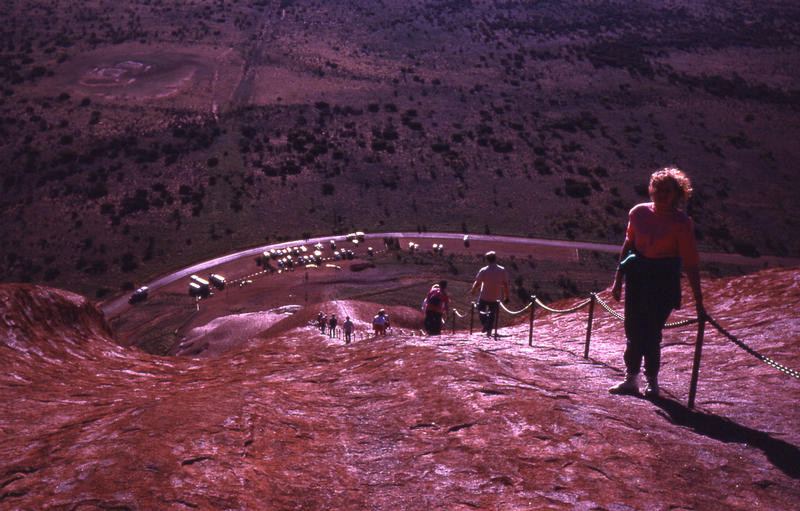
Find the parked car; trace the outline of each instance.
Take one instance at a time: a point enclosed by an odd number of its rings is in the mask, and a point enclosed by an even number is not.
[[[134,304],[145,301],[147,299],[149,290],[147,286],[142,286],[134,291],[129,298],[129,303]]]

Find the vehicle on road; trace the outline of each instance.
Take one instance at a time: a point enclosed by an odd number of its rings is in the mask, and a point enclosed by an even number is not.
[[[134,291],[129,298],[129,304],[134,304],[142,302],[146,300],[148,296],[149,288],[146,286],[142,286]]]

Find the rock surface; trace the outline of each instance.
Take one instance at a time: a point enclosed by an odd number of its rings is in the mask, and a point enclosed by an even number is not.
[[[691,326],[665,332],[661,399],[609,395],[606,389],[622,375],[622,324],[597,306],[588,360],[583,358],[587,312],[555,315],[536,310],[532,345],[528,345],[528,314],[504,326],[498,340],[462,331],[432,339],[404,332],[344,345],[298,320],[275,324],[244,346],[208,358],[158,357],[116,343],[101,314],[83,298],[63,291],[24,285],[2,285],[0,293],[0,509],[110,509],[149,510],[222,509],[429,510],[434,509],[791,510],[800,502],[800,381],[761,362],[708,326],[695,409],[686,408],[696,328]],[[798,301],[800,297],[800,270],[790,268],[704,283],[709,313],[734,335],[760,352],[793,369],[800,369]],[[338,301],[337,306],[365,325],[376,305]],[[408,310],[389,308],[390,314],[409,316]],[[675,315],[687,318],[690,306]]]

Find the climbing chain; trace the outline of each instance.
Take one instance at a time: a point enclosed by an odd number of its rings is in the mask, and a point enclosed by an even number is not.
[[[706,320],[710,323],[722,334],[735,344],[747,352],[768,365],[785,373],[797,379],[800,379],[800,372],[789,368],[759,353],[728,332],[712,318],[706,314]]]
[[[611,308],[608,304],[598,297],[596,297],[597,302],[608,312],[613,316],[619,320],[624,322],[624,316],[620,314]]]
[[[501,301],[502,302],[499,302],[501,308],[507,313],[511,315],[517,315],[522,314],[529,310],[533,305],[533,302],[528,303],[524,308],[518,311],[512,311],[507,308],[506,308],[505,304]]]
[[[676,328],[689,325],[698,322],[698,318],[689,318],[689,319],[678,321],[679,322],[668,323],[664,325],[664,328]],[[625,317],[614,310],[605,302],[601,299],[595,295],[597,302],[608,312],[613,316],[619,320],[624,321]]]
[[[536,305],[545,310],[552,313],[570,313],[575,312],[579,310],[587,305],[591,302],[591,298],[587,299],[572,307],[572,308],[560,310],[551,308],[542,302],[535,296],[533,296],[533,301],[531,304],[535,303]]]
[[[787,367],[754,350],[728,332],[711,317],[705,314],[705,319],[717,329],[722,334],[735,344],[747,352],[768,365],[785,373],[797,379],[800,379],[800,372]],[[560,313],[566,313],[573,312],[583,307],[592,300],[591,298],[584,301],[570,309],[562,310],[557,310],[549,308],[534,296],[534,302],[540,307],[551,312]],[[594,294],[595,299],[606,311],[619,320],[624,321],[625,317],[612,309],[608,304]],[[663,328],[676,328],[700,322],[698,318],[691,318],[684,320],[666,324]]]
[[[678,328],[684,326],[685,326],[696,323],[699,321],[697,318],[690,318],[688,319],[676,322],[670,323],[665,324],[664,328],[670,329],[671,328]]]
[[[468,316],[466,315],[468,314],[459,312],[457,309],[453,308],[452,310],[451,308],[452,313],[456,315],[457,317],[462,318],[464,318]]]

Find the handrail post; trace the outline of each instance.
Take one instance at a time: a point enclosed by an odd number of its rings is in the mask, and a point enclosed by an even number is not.
[[[699,368],[701,360],[702,347],[706,320],[705,312],[702,312],[698,320],[698,327],[694,358],[692,373],[689,396],[688,406],[689,410],[694,408],[697,387],[699,375]]]
[[[451,312],[451,316],[452,334],[456,333],[455,332],[455,326],[456,320],[455,322],[456,314],[456,313],[455,309],[452,309]]]
[[[469,332],[471,336],[473,332],[474,321],[474,317],[475,303],[471,301],[470,314],[470,325]]]
[[[498,328],[500,311],[500,307],[501,301],[497,301],[496,304],[496,311],[494,315],[493,321],[494,335],[495,340],[497,340],[498,336]]]
[[[536,297],[533,295],[531,295],[531,308],[529,322],[529,346],[533,347],[532,346],[532,337],[534,318],[534,313],[536,306],[535,301],[536,303]]]
[[[584,356],[585,359],[588,359],[589,350],[592,327],[593,321],[593,316],[596,298],[596,295],[593,291],[590,295],[589,313],[588,318],[586,337],[585,343]]]

